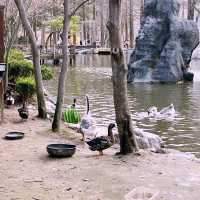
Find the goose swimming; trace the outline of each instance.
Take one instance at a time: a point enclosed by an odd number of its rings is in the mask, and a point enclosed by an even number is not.
[[[173,104],[171,103],[170,105],[166,107],[161,110],[160,110],[159,114],[163,116],[175,116],[176,112]]]
[[[158,114],[158,110],[157,107],[153,106],[149,107],[151,108],[148,108],[147,112],[149,117],[154,117]]]
[[[149,108],[148,108],[147,112],[147,116],[145,117],[151,117],[149,118],[154,117],[160,119],[165,119],[173,117],[175,117],[176,113],[175,109],[173,104],[171,103],[169,106],[162,108],[159,112],[157,108],[158,107],[152,106]]]

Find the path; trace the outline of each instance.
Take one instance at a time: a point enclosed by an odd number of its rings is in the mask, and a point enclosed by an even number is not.
[[[86,145],[81,144],[78,139],[73,139],[69,142],[77,144],[77,151],[73,158],[67,159],[52,159],[47,156],[46,148],[47,144],[57,142],[67,142],[66,137],[53,135],[49,130],[51,128],[49,121],[42,121],[35,118],[31,119],[26,122],[20,123],[17,113],[12,109],[6,109],[6,123],[1,126],[1,138],[6,132],[15,130],[20,131],[24,131],[26,134],[24,139],[16,141],[7,141],[0,138],[0,200],[100,200],[123,200],[125,195],[136,187],[142,186],[158,190],[160,194],[157,200],[199,200],[200,192],[200,161],[191,157],[183,156],[185,154],[166,154],[166,155],[143,152],[141,156],[137,157],[129,156],[119,158],[113,155],[117,150],[113,148],[106,151],[106,155],[102,157],[93,156],[97,154],[89,151]]]

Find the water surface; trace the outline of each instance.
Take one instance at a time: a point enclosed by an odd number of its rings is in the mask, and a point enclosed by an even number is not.
[[[167,147],[180,150],[186,152],[194,153],[195,155],[200,156],[200,81],[200,70],[198,69],[199,61],[195,59],[192,63],[192,70],[196,73],[195,82],[182,84],[153,84],[155,85],[147,84],[134,84],[128,85],[128,97],[132,115],[137,127],[144,129],[146,131],[160,135],[166,143]],[[91,113],[96,118],[98,126],[106,126],[111,122],[113,122],[115,118],[112,93],[111,70],[110,56],[86,55],[78,55],[75,66],[69,68],[66,84],[66,89],[65,104],[72,104],[73,99],[74,97],[78,98],[78,103],[80,107],[80,112],[84,114],[85,106],[84,94],[88,94],[91,102]],[[137,113],[146,111],[148,107],[155,105],[160,109],[170,104],[173,103],[178,114],[176,118],[172,120],[158,120],[142,119],[144,120],[137,119]],[[56,96],[57,88],[56,90],[58,72],[60,71],[60,67],[54,67],[55,79],[46,83],[46,85],[52,95]]]

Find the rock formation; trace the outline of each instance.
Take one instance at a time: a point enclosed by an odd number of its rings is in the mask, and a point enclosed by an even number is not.
[[[144,5],[144,15],[138,37],[137,36],[136,42],[136,46],[134,51],[131,55],[129,63],[128,80],[130,82],[175,82],[183,80],[193,80],[193,74],[188,71],[189,64],[191,60],[192,53],[199,43],[199,31],[197,26],[195,22],[188,20],[179,19],[178,16],[180,6],[177,0],[145,0]]]

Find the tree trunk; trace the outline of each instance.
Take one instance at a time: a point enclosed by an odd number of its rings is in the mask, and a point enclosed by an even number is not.
[[[140,14],[140,25],[142,22],[142,20],[144,16],[144,0],[141,0]]]
[[[57,35],[56,30],[52,30],[53,32],[53,60],[57,59],[56,58],[56,51],[57,37],[56,38]],[[55,18],[57,14],[55,6],[56,2],[57,1],[53,0],[53,17]]]
[[[76,45],[77,37],[76,38],[76,33],[73,33],[72,36],[73,45]]]
[[[17,7],[18,8],[20,17],[23,25],[27,33],[31,44],[31,48],[33,57],[34,73],[35,77],[37,94],[38,112],[38,116],[41,118],[46,119],[47,116],[46,109],[44,94],[43,89],[43,85],[41,72],[40,59],[40,54],[39,49],[37,46],[36,39],[34,35],[34,33],[31,27],[26,14],[23,1],[21,0],[14,0]]]
[[[94,0],[93,3],[92,7],[93,19],[94,21],[96,18],[96,0]]]
[[[86,11],[85,6],[84,4],[82,8],[83,8],[83,37],[84,45],[88,44],[87,43],[87,39],[86,26],[86,22],[85,24],[86,20],[86,13],[85,9]]]
[[[4,54],[5,50],[4,41],[4,36],[3,38],[4,34],[3,34],[4,32],[4,26],[5,28],[4,19],[4,6],[1,6],[0,4],[0,62],[4,62]]]
[[[4,61],[4,54],[5,50],[4,41],[4,29],[5,25],[4,18],[4,6],[1,6],[0,4],[0,63],[3,63]],[[0,81],[0,124],[3,123],[4,114],[3,114],[4,109],[3,92],[4,92],[3,89],[3,81]]]
[[[182,16],[181,16],[184,20],[185,16],[185,3],[183,3],[182,8]]]
[[[125,40],[124,40],[128,45],[127,40],[128,42],[128,34],[129,36],[128,31],[128,3],[126,0],[126,7],[125,11],[126,9],[125,18]],[[125,43],[125,45],[126,45],[126,44]]]
[[[42,25],[42,30],[41,41],[42,49],[44,49],[45,45],[45,27],[46,26]]]
[[[68,0],[64,0],[64,20],[63,24],[62,43],[62,47],[63,59],[62,66],[59,78],[59,82],[57,99],[56,108],[54,117],[52,125],[52,130],[55,132],[60,131],[60,124],[62,113],[62,107],[64,98],[65,84],[66,75],[68,66],[67,62],[68,58],[67,54],[68,44],[68,38],[69,20],[70,22],[69,16],[69,12],[68,5],[69,7],[69,2]]]
[[[11,50],[17,38],[17,34],[20,26],[20,18],[17,19],[17,24],[13,24],[13,28],[11,29],[14,31],[11,31],[10,36],[8,39],[7,44],[6,42],[5,55],[5,60],[6,66],[5,77],[3,78],[5,79],[4,88],[5,92],[8,87],[8,77],[9,65],[8,61],[10,53]]]
[[[121,46],[121,39],[119,27],[120,27],[121,7],[121,0],[109,0],[109,16],[108,27],[110,39],[111,49],[112,74],[113,88],[114,103],[116,118],[120,140],[120,153],[125,154],[138,150],[138,147],[133,130],[131,116],[128,103],[127,90],[127,66],[125,65],[123,53]]]
[[[194,10],[195,0],[188,0],[188,19],[190,20],[194,20]]]
[[[126,15],[125,25],[124,23],[125,28],[124,26],[125,31],[124,40],[126,44],[128,40],[128,19]],[[123,33],[123,32],[122,31],[122,33]],[[126,46],[125,45],[125,47],[126,47]]]
[[[87,39],[86,40],[88,41],[86,41],[89,46],[90,42],[90,25],[88,23],[87,26],[86,37]]]
[[[35,35],[36,41],[37,39],[37,17],[35,12],[33,19],[33,30]]]
[[[95,44],[96,46],[96,33],[97,35],[96,30],[96,0],[94,0],[93,7],[92,6],[93,10],[93,20],[92,35],[92,44]]]
[[[133,48],[134,46],[134,23],[133,8],[133,0],[129,0],[130,5],[129,3],[130,15],[129,19],[130,31],[130,48]]]
[[[100,18],[101,22],[100,20],[100,32],[101,42],[101,46],[102,48],[105,44],[104,40],[105,42],[104,37],[105,37],[104,30],[104,14],[103,10],[104,6],[103,2],[102,2],[100,14],[101,17]]]

